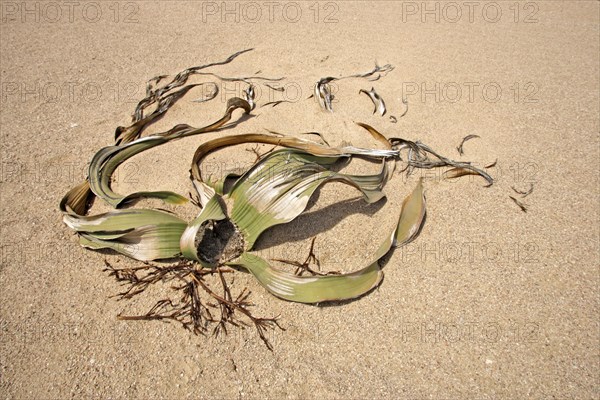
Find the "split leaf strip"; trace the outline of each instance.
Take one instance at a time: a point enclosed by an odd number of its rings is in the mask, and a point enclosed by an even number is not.
[[[173,140],[217,130],[231,119],[233,111],[242,107],[246,113],[250,113],[251,107],[247,101],[239,98],[233,98],[229,100],[227,108],[223,117],[210,125],[200,128],[196,128],[186,125],[179,125],[166,132],[153,136],[141,138],[127,144],[119,146],[107,146],[96,153],[91,162],[89,170],[89,179],[91,190],[99,197],[115,208],[128,201],[143,197],[159,198],[169,203],[178,204],[187,202],[187,198],[175,193],[167,191],[147,192],[139,192],[128,195],[121,195],[114,192],[110,186],[110,178],[118,166],[135,155],[149,149]]]
[[[192,85],[187,85],[175,92],[169,94],[159,99],[156,109],[148,115],[136,121],[128,127],[117,127],[115,134],[115,141],[116,145],[129,143],[139,138],[143,130],[164,115],[164,114],[176,101],[182,97],[191,89],[202,84],[190,84]]]
[[[192,101],[190,102],[201,103],[207,102],[213,99],[218,95],[219,91],[219,87],[213,82],[207,82],[206,84],[208,85],[212,85],[212,90],[205,95],[205,96],[195,99],[191,100]],[[204,84],[202,84],[199,86],[203,86]]]
[[[439,167],[450,166],[455,168],[446,172],[446,178],[453,178],[469,174],[474,174],[482,176],[488,183],[486,186],[491,186],[494,182],[492,177],[486,172],[472,165],[468,162],[461,162],[450,159],[439,154],[423,143],[411,141],[399,138],[391,138],[390,141],[394,149],[403,150],[408,148],[407,167],[409,174],[413,168],[430,169]],[[433,155],[436,159],[432,159],[428,156]],[[468,173],[465,171],[472,171]]]
[[[381,150],[373,149],[363,149],[350,146],[339,148],[325,146],[312,141],[289,136],[277,136],[255,133],[251,133],[217,138],[202,144],[198,147],[194,155],[191,167],[192,178],[200,182],[205,182],[202,177],[200,165],[205,158],[211,153],[224,148],[236,145],[250,143],[257,143],[274,145],[303,151],[319,157],[348,157],[353,155],[357,155],[374,158],[394,157],[398,155],[398,151],[390,149]]]
[[[342,275],[318,276],[299,276],[273,268],[262,257],[249,253],[243,253],[239,260],[229,264],[242,267],[250,271],[267,290],[274,295],[285,300],[302,303],[316,303],[328,301],[345,300],[358,297],[366,293],[378,285],[382,278],[382,273],[377,262],[372,263],[369,267],[353,273]]]
[[[329,301],[337,301],[353,299],[367,293],[379,284],[383,276],[379,263],[380,259],[386,255],[392,247],[403,244],[412,239],[418,234],[425,214],[425,204],[421,180],[413,192],[404,202],[398,224],[392,232],[386,238],[374,256],[374,260],[366,267],[358,271],[346,274],[321,276],[300,276],[276,269],[269,265],[267,261],[257,255],[246,252],[238,259],[228,264],[242,267],[250,271],[265,288],[272,294],[285,300],[303,303],[317,303]]]
[[[89,180],[91,189],[95,195],[101,198],[113,207],[117,207],[123,203],[137,198],[146,197],[159,198],[168,203],[177,204],[181,204],[186,202],[187,198],[172,192],[165,191],[147,192],[139,192],[128,195],[121,195],[116,193],[111,189],[110,184],[111,177],[118,166],[135,155],[149,149],[168,142],[168,138],[157,136],[144,137],[123,146],[112,146],[106,147],[97,152],[92,159],[89,170]]]
[[[278,80],[283,78],[273,79],[258,77],[234,78],[223,78],[217,75],[210,73],[204,73],[198,72],[204,69],[229,63],[242,54],[250,51],[254,49],[246,49],[233,54],[223,61],[211,63],[205,65],[193,67],[180,72],[168,83],[159,87],[152,87],[166,77],[164,75],[153,78],[147,83],[146,97],[140,101],[137,105],[133,116],[132,123],[129,127],[118,127],[115,133],[115,144],[126,144],[139,138],[142,132],[146,127],[154,122],[166,112],[173,104],[193,87],[204,84],[194,84],[184,86],[190,76],[194,74],[201,75],[211,75],[225,81],[242,81],[247,82],[251,79]],[[147,116],[144,116],[145,109],[157,102],[155,110]],[[175,91],[172,90],[182,88]]]

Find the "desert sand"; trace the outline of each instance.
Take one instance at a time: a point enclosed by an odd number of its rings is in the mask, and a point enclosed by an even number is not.
[[[471,2],[203,2],[199,1],[53,2],[2,0],[0,30],[1,143],[0,396],[9,399],[111,398],[119,399],[242,398],[360,399],[365,398],[596,398],[600,397],[599,255],[599,3],[595,1]],[[225,76],[258,75],[283,78],[289,103],[256,109],[249,120],[230,130],[177,141],[140,155],[120,168],[113,185],[120,192],[166,189],[185,194],[192,190],[187,171],[196,146],[219,135],[270,130],[292,134],[319,130],[333,144],[376,145],[354,121],[369,123],[388,136],[423,141],[444,155],[485,166],[496,160],[494,185],[487,189],[479,176],[444,181],[439,170],[420,172],[408,178],[398,172],[385,190],[389,200],[373,205],[364,204],[353,189],[335,183],[324,187],[302,217],[264,233],[257,247],[265,256],[302,259],[315,235],[315,250],[325,269],[351,271],[365,265],[396,217],[402,200],[422,175],[427,196],[427,220],[417,240],[395,251],[385,266],[383,284],[365,297],[345,304],[322,306],[295,304],[272,297],[248,274],[236,273],[233,289],[251,288],[257,316],[278,316],[285,331],[269,331],[274,350],[269,352],[251,328],[215,338],[196,336],[174,324],[117,320],[118,313],[143,313],[169,291],[161,286],[133,301],[118,301],[113,296],[123,288],[103,271],[104,259],[123,267],[137,263],[115,253],[84,250],[61,220],[58,204],[65,192],[85,178],[87,162],[99,148],[112,144],[115,127],[127,124],[149,78],[218,60],[245,48],[255,48],[230,64],[210,70]],[[239,95],[244,86],[219,83],[222,93],[213,101],[200,104],[189,101],[204,94],[197,90],[178,102],[150,131],[161,131],[181,122],[201,126],[221,117],[227,97]],[[396,67],[379,81],[340,80],[332,114],[321,110],[310,96],[314,83],[324,76],[336,77],[369,71],[377,63]],[[253,162],[253,155],[242,147],[225,152],[209,164],[215,174]],[[384,118],[376,114],[368,97],[357,92],[375,87],[389,108]],[[481,136],[466,143],[461,157],[455,147],[469,133]],[[260,85],[259,105],[277,94]],[[527,205],[525,213],[508,197],[512,195]],[[534,191],[524,199],[511,188],[524,191],[532,186]]]

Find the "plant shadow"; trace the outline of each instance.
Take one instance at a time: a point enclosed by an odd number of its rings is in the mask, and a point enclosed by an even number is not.
[[[255,246],[254,250],[259,251],[272,247],[292,242],[297,242],[309,239],[331,229],[347,216],[358,214],[372,216],[384,206],[387,200],[384,198],[373,204],[368,204],[360,197],[345,200],[329,205],[319,210],[304,212],[295,219],[287,224],[277,225],[269,229],[260,237]],[[309,204],[307,210],[313,207],[317,201],[320,193],[318,191]]]

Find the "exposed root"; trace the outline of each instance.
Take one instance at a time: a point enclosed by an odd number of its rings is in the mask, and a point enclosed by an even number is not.
[[[314,252],[314,246],[316,238],[317,237],[313,237],[307,258],[301,264],[301,262],[284,259],[273,258],[272,261],[276,261],[295,266],[297,268],[294,272],[295,275],[301,276],[305,273],[310,273],[308,274],[315,276],[338,275],[341,273],[336,271],[328,272],[324,273],[320,271],[320,260],[316,256]],[[310,266],[313,262],[319,269],[319,271],[314,270]]]
[[[216,337],[222,332],[227,334],[228,325],[244,328],[253,324],[259,336],[269,350],[273,348],[266,335],[267,329],[278,329],[285,330],[279,323],[277,317],[271,318],[255,317],[249,309],[254,304],[248,301],[251,293],[246,287],[234,298],[223,274],[234,272],[230,269],[225,267],[218,267],[211,269],[203,269],[193,262],[183,261],[173,265],[164,267],[148,264],[139,267],[129,268],[115,268],[105,260],[105,270],[119,282],[127,286],[126,290],[116,295],[119,299],[129,299],[145,291],[153,283],[175,281],[179,284],[170,287],[181,294],[180,300],[163,299],[159,301],[146,313],[142,315],[118,315],[119,320],[159,320],[167,322],[172,321],[180,323],[183,327],[197,335],[205,335],[210,332]],[[222,289],[222,295],[217,294],[210,286],[207,280],[211,277],[217,277]]]
[[[274,146],[269,150],[263,153],[260,153],[258,144],[256,144],[256,145],[249,149],[245,149],[246,151],[251,152],[256,156],[254,157],[256,157],[254,162],[256,162],[263,158],[265,156],[269,154],[274,151],[277,147],[278,146]]]

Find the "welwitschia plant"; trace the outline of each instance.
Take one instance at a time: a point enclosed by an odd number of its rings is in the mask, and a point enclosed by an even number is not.
[[[382,281],[380,260],[393,248],[411,242],[421,230],[426,211],[423,184],[421,178],[396,215],[397,225],[377,239],[380,245],[368,264],[354,272],[342,274],[295,274],[277,268],[253,251],[261,235],[273,226],[289,223],[301,214],[318,188],[330,181],[345,184],[356,189],[367,203],[375,203],[383,199],[385,185],[395,174],[397,163],[403,162],[408,173],[417,168],[453,167],[445,173],[448,178],[469,174],[480,174],[490,185],[493,181],[488,174],[467,162],[457,162],[440,155],[423,143],[387,137],[371,126],[358,122],[378,144],[378,148],[334,147],[295,136],[253,133],[221,136],[203,143],[197,149],[191,162],[191,181],[197,193],[198,216],[189,222],[172,213],[163,210],[134,208],[132,204],[139,198],[156,198],[175,205],[187,202],[187,197],[168,191],[148,191],[125,194],[116,193],[110,186],[111,179],[118,166],[144,151],[193,136],[227,129],[238,109],[250,114],[255,107],[253,82],[272,79],[256,76],[237,78],[221,77],[203,69],[230,62],[245,51],[241,51],[220,62],[185,70],[163,85],[158,85],[165,77],[154,77],[148,84],[146,97],[137,105],[131,126],[117,128],[114,145],[100,149],[91,160],[87,179],[67,193],[60,204],[65,224],[79,235],[81,246],[94,249],[109,249],[141,261],[176,259],[185,260],[167,269],[149,266],[140,268],[155,268],[142,278],[133,270],[109,270],[119,279],[133,286],[121,295],[127,297],[168,276],[184,281],[185,300],[179,309],[171,301],[161,301],[142,319],[174,319],[201,333],[206,322],[217,322],[224,330],[226,322],[237,324],[232,316],[236,310],[252,320],[264,340],[262,328],[275,320],[254,319],[247,311],[247,292],[232,298],[222,273],[242,268],[250,272],[265,289],[277,297],[294,302],[315,303],[352,299],[367,293]],[[223,81],[239,81],[248,84],[241,97],[229,98],[223,116],[199,129],[182,123],[165,132],[142,137],[144,130],[161,116],[193,87],[211,83],[185,84],[194,75],[210,76]],[[251,167],[237,175],[230,174],[217,180],[202,176],[202,163],[211,153],[228,147],[247,143],[272,145],[278,149],[258,158]],[[315,87],[314,96],[322,108],[333,112],[328,82],[351,78],[377,80],[394,68],[387,64],[366,73],[337,78],[322,78]],[[370,175],[353,175],[339,172],[340,162],[351,162],[356,156],[380,163],[380,172]],[[197,291],[200,287],[220,303],[221,319],[215,320],[206,305],[199,301]],[[225,295],[217,295],[204,281],[204,275],[216,272],[220,275]],[[97,197],[114,209],[99,215],[87,216],[91,201]],[[367,93],[382,116],[386,111],[383,101],[373,89]],[[200,102],[211,101],[216,95],[219,87],[213,83],[216,89]],[[145,109],[152,105],[156,106],[153,112],[145,116]],[[238,116],[235,125],[243,122]]]

